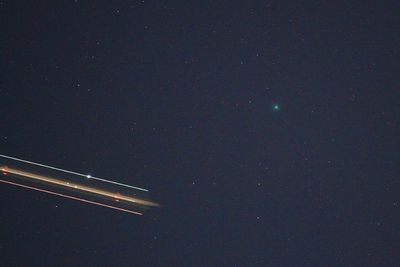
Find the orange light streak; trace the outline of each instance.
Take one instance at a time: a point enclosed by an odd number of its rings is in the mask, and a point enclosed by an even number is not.
[[[62,197],[79,201],[86,203],[92,204],[104,207],[121,211],[137,215],[143,215],[142,213],[129,210],[101,203],[81,198],[71,196],[51,191],[38,188],[21,184],[0,179],[0,183],[1,182],[29,189],[54,195]]]
[[[0,168],[2,172],[13,174],[40,181],[45,182],[51,185],[56,185],[71,189],[94,194],[114,199],[116,198],[120,200],[128,202],[133,204],[154,207],[160,206],[158,204],[153,202],[120,194],[116,197],[115,193],[99,189],[92,187],[79,184],[75,183],[71,183],[66,181],[54,178],[32,173],[12,168],[2,166],[1,168]]]

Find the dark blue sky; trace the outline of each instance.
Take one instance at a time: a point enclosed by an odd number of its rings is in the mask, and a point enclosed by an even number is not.
[[[395,1],[180,1],[11,1],[0,1],[2,33],[0,48],[1,60],[0,153],[116,180],[150,189],[152,197],[164,206],[139,217],[0,184],[1,211],[0,260],[7,266],[399,266],[400,225],[399,142],[399,91],[400,3]]]

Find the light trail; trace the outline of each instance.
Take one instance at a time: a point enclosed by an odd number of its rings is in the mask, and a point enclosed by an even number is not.
[[[69,189],[79,191],[85,193],[91,193],[100,196],[102,196],[119,201],[124,201],[128,203],[136,205],[140,205],[150,207],[156,207],[160,206],[156,203],[149,201],[116,193],[88,186],[75,183],[71,183],[66,181],[29,172],[3,166],[1,166],[0,169],[4,174],[12,174],[23,177],[38,181],[44,182],[50,185],[57,185]]]
[[[54,195],[62,197],[79,201],[86,203],[97,205],[103,207],[109,208],[125,212],[137,215],[143,215],[142,213],[133,211],[126,209],[121,208],[93,201],[92,201],[85,199],[71,196],[59,193],[34,187],[21,184],[0,179],[0,182],[17,186],[29,189]]]
[[[0,153],[0,157],[1,157],[21,162],[46,168],[59,171],[66,173],[72,174],[90,179],[97,180],[117,185],[135,189],[147,192],[150,190],[146,189],[125,184],[97,177],[76,172],[51,166],[38,163],[13,157],[1,154]]]

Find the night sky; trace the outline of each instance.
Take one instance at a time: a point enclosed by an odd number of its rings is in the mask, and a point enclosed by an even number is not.
[[[0,153],[80,172],[87,173],[150,189],[150,196],[163,206],[136,216],[0,183],[0,266],[384,266],[400,266],[400,154],[399,150],[400,120],[400,49],[400,1],[81,1],[74,1],[1,1],[0,82]]]

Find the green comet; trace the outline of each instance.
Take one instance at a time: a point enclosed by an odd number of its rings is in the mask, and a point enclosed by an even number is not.
[[[280,105],[278,104],[273,104],[272,107],[273,111],[279,111],[280,109]]]

